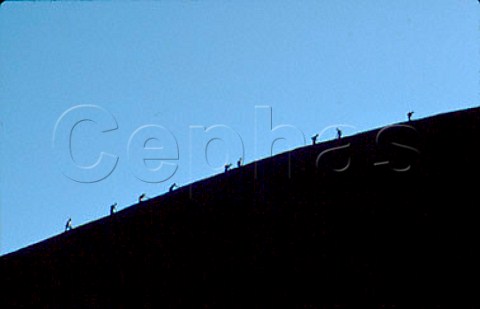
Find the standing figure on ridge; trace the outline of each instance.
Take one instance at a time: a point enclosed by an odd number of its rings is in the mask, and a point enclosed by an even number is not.
[[[240,157],[237,162],[237,167],[241,167],[242,163],[242,158]]]
[[[178,188],[177,184],[175,183],[173,183],[169,188],[169,192],[171,192],[175,189],[173,188]]]
[[[315,145],[318,137],[320,135],[318,133],[316,134],[315,135],[311,137],[312,143],[312,145]]]
[[[411,111],[407,113],[408,121],[410,122],[412,117],[414,113],[414,111]]]
[[[146,195],[147,194],[143,193],[139,196],[138,201],[139,203],[144,201],[146,197]]]
[[[230,168],[232,165],[231,163],[227,163],[229,164],[225,164],[224,168],[225,166],[225,172],[227,172]]]
[[[342,131],[338,128],[336,128],[337,134],[337,139],[341,139],[342,135]]]
[[[116,209],[117,203],[115,203],[111,205],[110,208],[110,215],[113,215],[116,211]]]
[[[72,224],[72,220],[73,219],[69,218],[66,223],[65,228],[65,232],[66,232],[73,229]]]

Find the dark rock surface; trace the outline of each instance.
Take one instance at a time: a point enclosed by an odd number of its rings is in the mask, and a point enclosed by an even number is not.
[[[29,307],[34,308],[140,308],[175,307],[191,303],[228,306],[255,302],[281,304],[331,304],[320,308],[346,308],[348,302],[375,304],[369,308],[382,308],[382,304],[412,303],[416,304],[477,303],[480,289],[480,226],[478,222],[480,159],[480,108],[474,108],[403,123],[301,148],[243,166],[127,208],[112,216],[103,218],[0,258],[1,308]],[[383,308],[401,308],[387,305]]]

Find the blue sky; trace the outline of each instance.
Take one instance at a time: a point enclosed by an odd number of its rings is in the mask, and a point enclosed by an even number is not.
[[[77,226],[107,215],[111,204],[117,201],[119,210],[134,203],[142,192],[152,197],[165,193],[173,182],[182,185],[220,172],[225,162],[235,162],[240,155],[248,162],[268,156],[272,140],[282,135],[286,139],[273,144],[274,153],[300,146],[314,134],[332,126],[345,125],[345,133],[349,134],[405,120],[407,111],[414,110],[417,118],[478,105],[480,87],[479,4],[476,0],[372,1],[262,1],[52,2],[5,2],[0,7],[0,254],[7,253],[62,232],[68,217]],[[140,161],[145,153],[155,159],[171,159],[155,171],[161,160]],[[334,130],[327,130],[321,140],[334,138]],[[93,168],[103,151],[107,155]],[[285,125],[272,133],[271,128]],[[117,162],[112,170],[109,162]]]

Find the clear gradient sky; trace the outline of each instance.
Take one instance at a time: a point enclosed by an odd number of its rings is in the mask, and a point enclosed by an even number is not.
[[[246,163],[268,156],[268,146],[271,142],[269,109],[258,106],[271,106],[273,126],[292,125],[279,130],[287,139],[274,144],[274,153],[300,146],[314,134],[331,126],[346,125],[345,133],[350,134],[405,120],[407,111],[414,110],[416,118],[479,105],[480,77],[480,5],[477,0],[335,1],[212,1],[104,2],[4,2],[0,8],[0,254],[4,254],[63,232],[65,222],[70,216],[75,227],[107,215],[111,204],[117,201],[119,210],[134,203],[143,191],[150,197],[163,194],[174,181],[181,186],[220,172],[225,162],[235,162],[243,153]],[[143,146],[164,148],[159,156],[177,164],[175,173],[168,177],[170,165],[164,163],[159,174],[153,173],[160,161],[147,161],[145,166],[139,165]],[[109,166],[82,170],[78,167],[94,166],[103,150],[116,165],[112,172],[103,175]],[[334,138],[334,130],[327,130],[320,140]]]

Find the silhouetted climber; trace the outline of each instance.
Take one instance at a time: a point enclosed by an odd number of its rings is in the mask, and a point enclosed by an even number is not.
[[[177,183],[173,183],[169,188],[169,192],[171,192],[175,189],[173,188],[177,188],[179,187],[175,184]]]
[[[315,145],[318,137],[319,135],[320,134],[315,134],[315,135],[311,137],[312,143],[312,145]]]
[[[239,158],[237,162],[237,167],[241,167],[242,163],[242,158]]]
[[[72,228],[72,220],[73,219],[69,218],[66,223],[65,228],[65,232],[71,230],[72,230],[73,226]]]
[[[116,209],[117,203],[115,203],[111,205],[110,208],[110,215],[113,215],[116,211]]]
[[[227,172],[230,168],[232,165],[231,163],[227,163],[229,164],[225,164],[224,168],[225,166],[225,172]]]
[[[342,135],[342,131],[338,128],[336,128],[337,134],[337,138],[340,139],[341,139]]]
[[[143,193],[139,196],[138,200],[139,202],[143,202],[145,200],[146,196],[146,195],[147,194]]]
[[[410,122],[412,117],[414,113],[414,111],[411,111],[407,113],[408,121]]]

